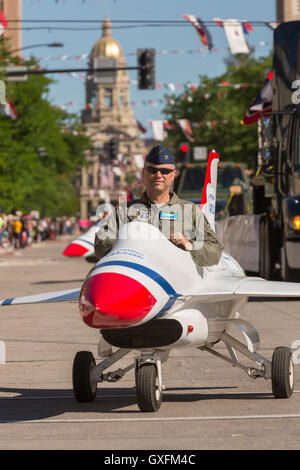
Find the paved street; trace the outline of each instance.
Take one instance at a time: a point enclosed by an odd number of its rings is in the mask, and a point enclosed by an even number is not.
[[[75,303],[14,306],[1,309],[1,339],[6,344],[6,364],[0,365],[0,449],[258,449],[300,449],[300,366],[295,367],[296,383],[294,396],[287,400],[275,400],[271,392],[271,383],[262,379],[252,380],[242,371],[207,353],[192,349],[173,351],[167,363],[163,364],[163,381],[166,388],[162,405],[157,413],[141,413],[138,409],[133,388],[135,382],[132,370],[119,383],[99,385],[96,402],[81,405],[74,400],[72,386],[72,363],[77,350],[88,350],[97,353],[98,331],[89,328],[82,323]],[[61,253],[67,242],[51,242],[20,252],[15,256],[0,256],[0,299],[79,286],[91,266],[83,260],[65,259]],[[300,301],[266,301],[260,300],[248,303],[245,318],[256,326],[261,336],[261,353],[270,359],[275,346],[291,346],[292,342],[300,339]],[[120,362],[117,367],[128,366],[132,354]],[[217,349],[225,352],[222,343]]]

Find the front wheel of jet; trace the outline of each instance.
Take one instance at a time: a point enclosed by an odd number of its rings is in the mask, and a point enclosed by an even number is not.
[[[141,411],[146,412],[152,412],[156,411],[160,408],[162,400],[162,392],[159,387],[158,382],[158,375],[156,365],[153,363],[142,363],[138,368],[136,372],[136,391],[137,403]]]
[[[88,351],[81,351],[76,354],[74,359],[73,366],[73,389],[75,397],[78,402],[90,402],[95,400],[97,389],[97,382],[91,382],[91,374],[93,369],[96,365],[94,357],[92,353]]]
[[[286,347],[278,347],[273,351],[272,364],[272,373],[271,377],[272,383],[272,390],[275,398],[288,398],[292,395],[294,388],[294,368],[292,358],[292,354],[290,349]]]

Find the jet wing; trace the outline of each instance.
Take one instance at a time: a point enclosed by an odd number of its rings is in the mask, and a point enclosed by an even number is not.
[[[45,293],[21,297],[17,297],[3,300],[0,300],[0,306],[14,305],[19,304],[42,303],[54,302],[69,301],[77,301],[79,297],[80,291],[82,289],[76,288],[78,289],[71,289]]]
[[[261,297],[265,296],[274,297],[300,297],[300,283],[270,281],[260,278],[247,278],[242,281],[234,291],[235,294],[245,295],[253,297]]]
[[[194,298],[202,302],[210,303],[216,301],[226,300],[228,298],[234,298],[235,295],[242,295],[250,297],[291,297],[300,298],[300,283],[269,281],[262,278],[246,278],[238,281],[235,280],[224,282],[224,286],[219,285],[217,290],[211,286],[208,286],[200,291],[183,292],[178,298]]]

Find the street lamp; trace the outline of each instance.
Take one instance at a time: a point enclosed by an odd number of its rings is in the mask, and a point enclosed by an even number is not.
[[[31,48],[47,46],[45,47],[64,47],[64,44],[59,42],[52,42],[54,43],[49,43],[35,44],[19,48],[14,50],[8,51],[5,55],[11,54],[23,50]]]

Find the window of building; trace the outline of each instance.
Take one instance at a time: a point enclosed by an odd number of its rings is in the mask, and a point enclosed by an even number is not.
[[[88,174],[88,187],[91,188],[93,187],[93,176],[92,174]]]
[[[90,104],[92,108],[96,108],[97,101],[96,100],[96,93],[93,93],[91,96],[90,100]]]
[[[121,95],[119,98],[119,106],[122,107],[124,106],[124,97]]]
[[[108,88],[105,88],[104,91],[104,98],[103,103],[104,101],[104,106],[107,108],[111,108],[112,106],[112,89]]]

